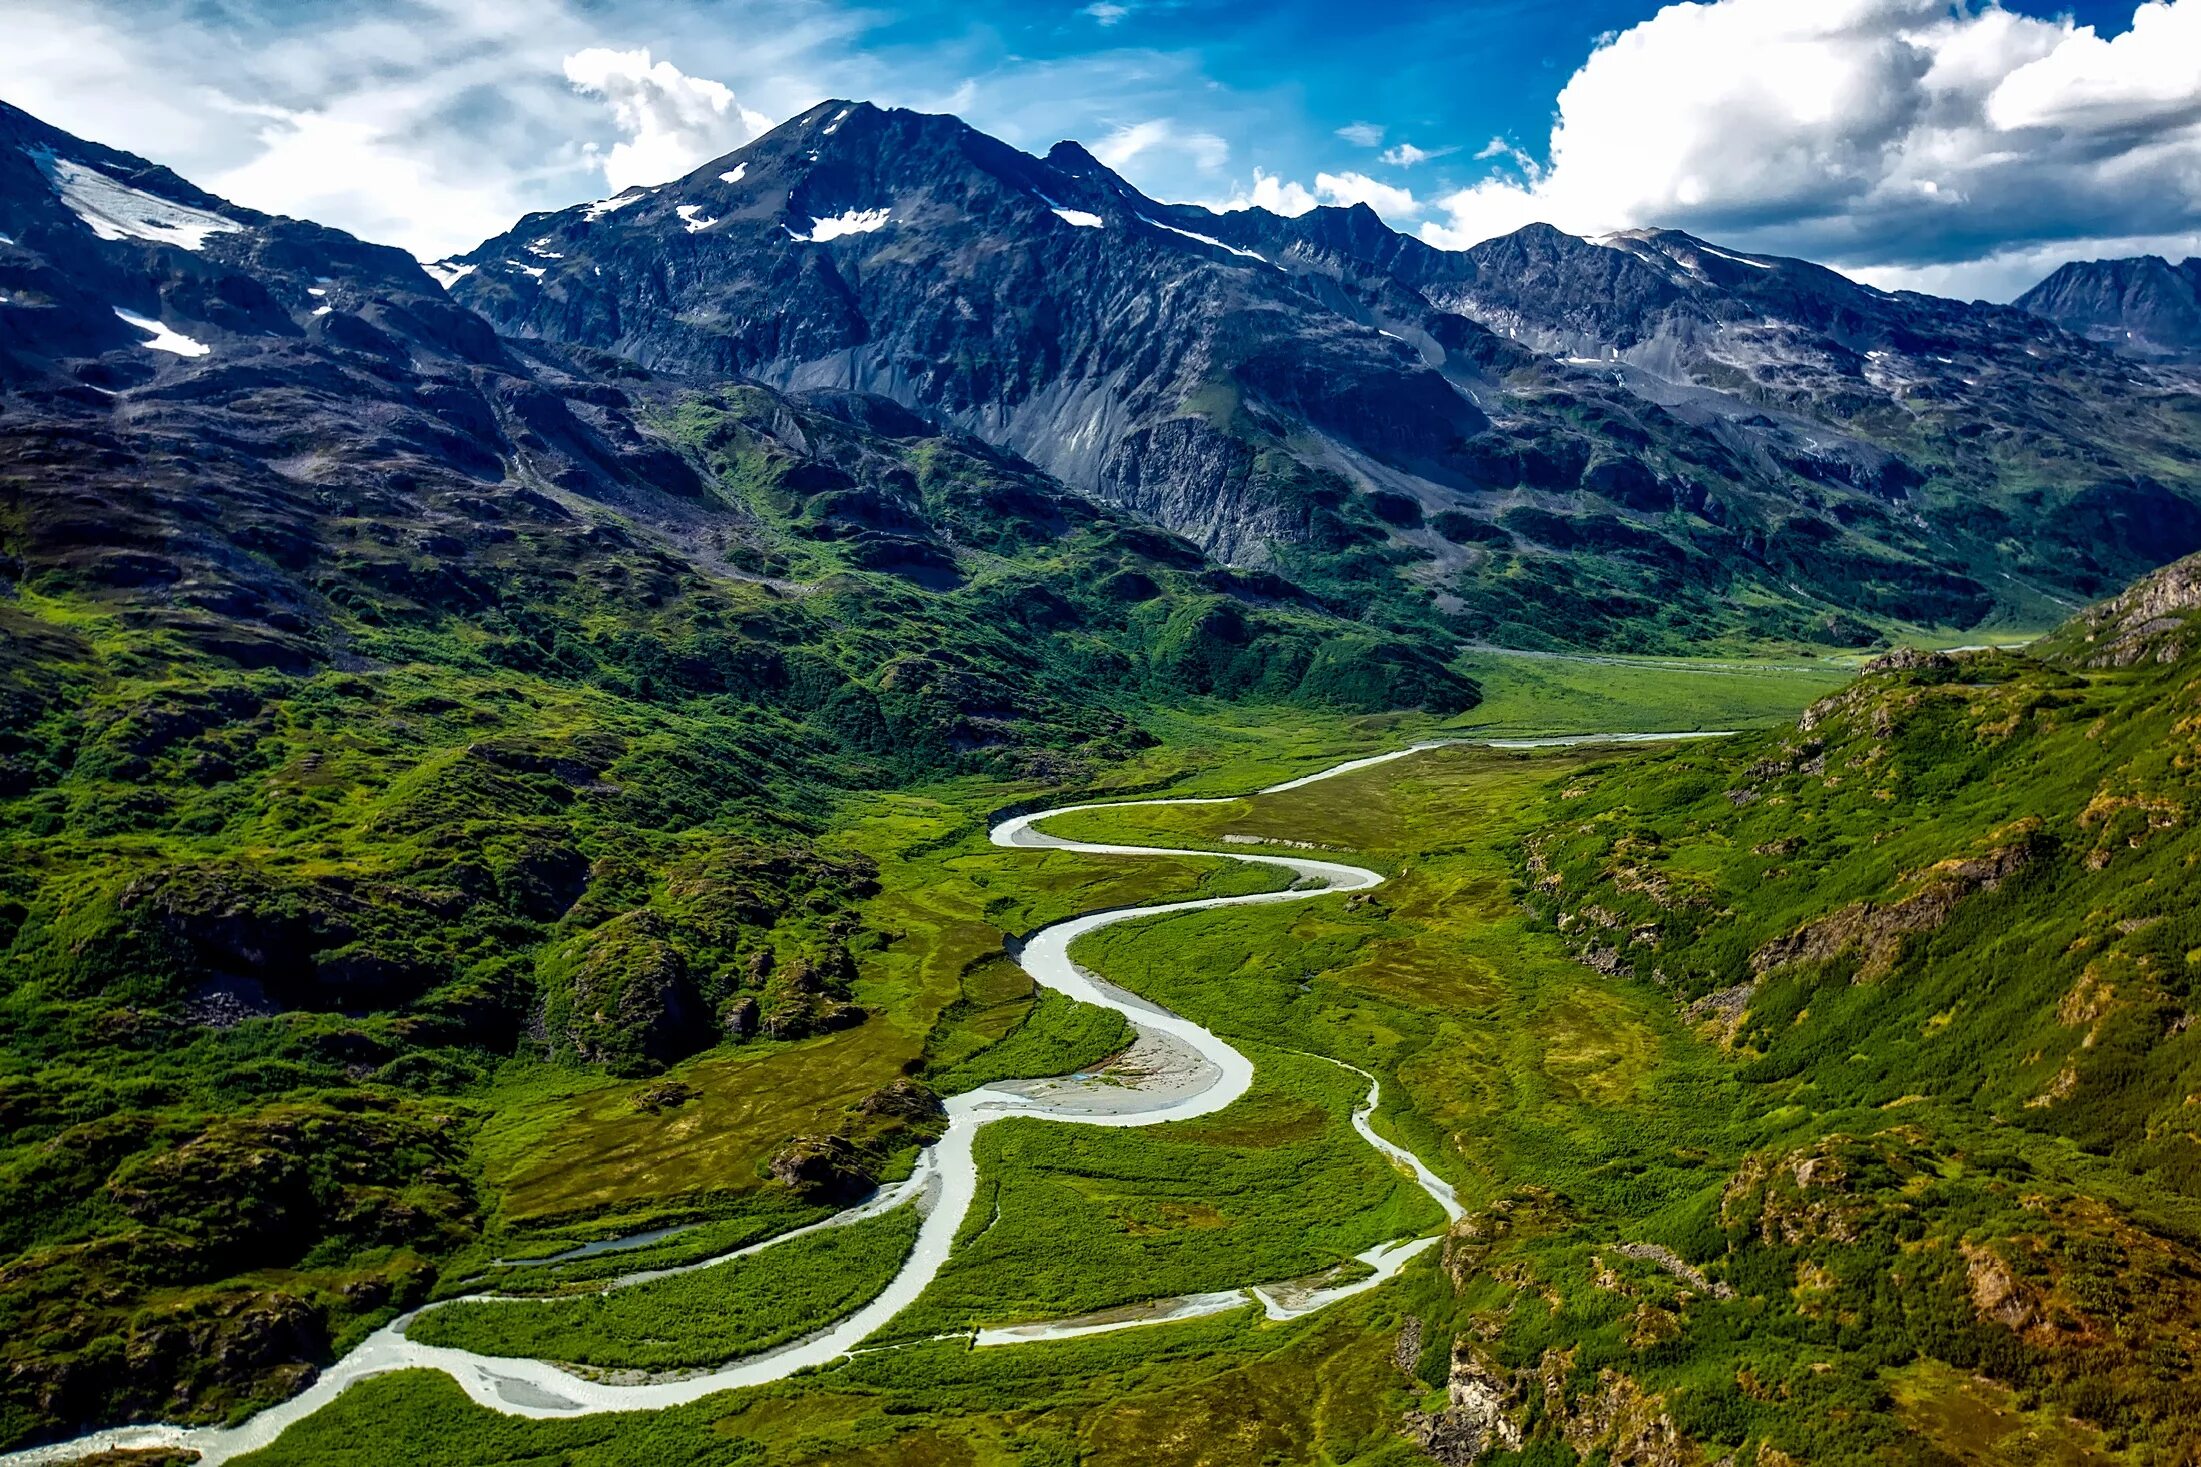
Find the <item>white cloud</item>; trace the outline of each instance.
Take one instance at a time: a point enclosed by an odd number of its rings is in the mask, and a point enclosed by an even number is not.
[[[1410,190],[1387,184],[1357,172],[1337,174],[1323,172],[1316,175],[1315,191],[1327,202],[1341,207],[1363,202],[1388,220],[1410,220],[1420,212],[1420,206]]]
[[[1202,172],[1220,169],[1229,158],[1228,142],[1213,132],[1184,130],[1169,118],[1158,118],[1117,127],[1091,149],[1095,157],[1110,169],[1121,171],[1137,157],[1156,152],[1172,152],[1183,156]]]
[[[2064,258],[2107,236],[2192,236],[2201,203],[2201,0],[2155,0],[2139,6],[2130,32],[2105,41],[2089,27],[1941,0],[1716,0],[1672,5],[1600,46],[1560,92],[1547,172],[1487,179],[1436,201],[1446,217],[1421,227],[1429,242],[1458,248],[1540,218],[1579,233],[1650,224],[1684,227],[1751,248],[1809,255],[1859,269],[1940,269],[1955,287],[1967,267],[2038,248]]]
[[[1251,189],[1240,187],[1229,199],[1205,205],[1220,213],[1257,207],[1285,217],[1297,217],[1324,203],[1341,207],[1364,202],[1394,224],[1409,222],[1420,213],[1422,205],[1408,189],[1390,185],[1357,172],[1317,173],[1313,187],[1255,169]]]
[[[260,148],[249,161],[201,180],[215,193],[249,206],[316,220],[342,219],[349,229],[370,239],[408,243],[432,239],[444,254],[510,228],[519,202],[505,190],[478,187],[469,179],[447,173],[436,159],[403,146],[401,122],[364,98],[350,98],[320,110],[296,111],[270,106],[245,109],[262,120],[254,130]]]
[[[633,186],[663,183],[769,129],[769,118],[737,106],[733,91],[717,81],[687,75],[666,60],[653,62],[648,49],[620,50],[592,46],[564,57],[563,74],[578,92],[605,100],[625,137],[600,158],[607,185],[615,192]]]
[[[2105,42],[2088,27],[2074,31],[2051,52],[2016,69],[1996,86],[1986,107],[1990,121],[2003,130],[2037,127],[2103,132],[2120,129],[2190,128],[2201,115],[2201,6],[2189,0],[2139,5],[2130,30]]]
[[[1962,299],[2010,300],[2072,260],[2123,258],[2152,254],[2176,260],[2201,253],[2201,232],[2166,236],[2117,236],[2088,240],[2078,248],[2067,242],[2023,245],[1995,251],[1977,259],[1949,264],[1871,266],[1851,267],[1847,273],[1865,283],[1886,290],[1910,290]]]
[[[1388,165],[1399,167],[1410,167],[1439,155],[1434,152],[1402,142],[1384,151],[1379,160]]]
[[[1384,126],[1366,122],[1355,122],[1336,129],[1335,136],[1355,146],[1373,149],[1381,145],[1385,132]]]
[[[1300,183],[1280,178],[1256,167],[1253,175],[1254,181],[1250,190],[1241,188],[1228,200],[1207,204],[1217,212],[1232,212],[1249,208],[1260,208],[1284,217],[1296,217],[1317,207],[1320,201],[1313,192]]]
[[[1109,0],[1096,0],[1096,3],[1087,5],[1080,12],[1096,21],[1101,27],[1112,27],[1128,16],[1130,12],[1126,5],[1115,3],[1109,3]]]

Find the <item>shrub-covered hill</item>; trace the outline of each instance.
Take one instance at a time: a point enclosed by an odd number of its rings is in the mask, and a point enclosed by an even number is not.
[[[1022,461],[870,398],[666,382],[612,358],[501,340],[398,252],[226,204],[161,169],[0,110],[0,1006],[0,1443],[136,1416],[206,1417],[282,1393],[371,1320],[420,1297],[494,1204],[467,1161],[457,1098],[514,1053],[635,1077],[711,1047],[797,1037],[865,1022],[850,990],[876,871],[809,838],[844,795],[969,770],[1067,783],[1143,742],[1146,711],[1197,694],[1352,708],[1465,708],[1476,691],[1416,641],[1333,615],[1281,580],[1225,572],[1182,541],[1089,503]]]
[[[1867,1425],[1936,1362],[2014,1386],[2017,1404],[2088,1423],[2141,1462],[2190,1461],[2201,1411],[2192,1365],[2201,1349],[2201,911],[2201,599],[2191,558],[2087,613],[2030,653],[1891,654],[1791,727],[1593,768],[1551,794],[1548,822],[1520,850],[1525,893],[1596,968],[1665,984],[1706,1035],[1729,1048],[1744,1088],[1738,1137],[1751,1150],[1684,1249],[1757,1303],[1750,1351],[1712,1325],[1662,1347],[1683,1413],[1730,1432],[1746,1421],[1810,1460],[1866,1460],[1877,1438]]]

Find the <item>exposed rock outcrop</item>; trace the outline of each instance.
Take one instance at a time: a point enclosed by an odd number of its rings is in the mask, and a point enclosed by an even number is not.
[[[2026,819],[1998,833],[1997,843],[1980,855],[1943,861],[1912,876],[1916,891],[1893,902],[1858,901],[1760,947],[1750,958],[1751,970],[1761,975],[1792,963],[1828,960],[1855,949],[1862,955],[1856,981],[1873,982],[1892,969],[1906,937],[1930,933],[1944,925],[1963,899],[1977,892],[1992,891],[2042,857],[2051,847],[2038,819]]]

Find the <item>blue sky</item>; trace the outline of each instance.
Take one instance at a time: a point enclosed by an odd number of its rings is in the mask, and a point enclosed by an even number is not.
[[[1580,233],[1640,225],[1680,226],[1747,249],[1807,254],[1879,283],[2006,297],[2065,258],[2201,246],[2201,0],[1989,5],[1980,0],[1722,0],[1666,6],[1641,0],[1477,0],[1443,5],[1314,3],[1310,0],[1022,0],[382,0],[14,0],[0,95],[74,131],[147,154],[246,204],[313,217],[432,256],[467,247],[518,216],[681,172],[826,96],[848,96],[957,114],[1027,149],[1078,137],[1151,195],[1223,206],[1370,202],[1393,226],[1454,247],[1540,217]]]

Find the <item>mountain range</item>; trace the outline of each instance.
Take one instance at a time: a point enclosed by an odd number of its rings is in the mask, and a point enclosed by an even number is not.
[[[1149,200],[1072,142],[1032,158],[951,119],[830,101],[673,183],[541,216],[432,269],[504,335],[614,351],[661,372],[880,393],[1022,454],[1079,491],[1157,521],[1227,562],[1277,569],[1341,607],[1473,639],[1645,648],[1738,639],[1860,643],[1895,623],[2039,622],[2201,543],[2191,484],[2200,419],[2188,384],[2139,369],[2023,310],[1877,291],[1802,261],[1741,255],[1668,230],[1582,241],[1541,225],[1455,253],[1395,233],[1366,208],[1219,213]]]

